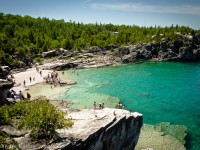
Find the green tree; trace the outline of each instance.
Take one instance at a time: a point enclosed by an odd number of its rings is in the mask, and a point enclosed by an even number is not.
[[[60,42],[57,40],[53,40],[51,44],[51,48],[53,49],[61,47],[60,46]]]
[[[5,55],[4,51],[0,49],[0,64],[1,64],[5,65],[6,61]]]
[[[11,124],[13,119],[18,118],[20,119],[18,126],[19,129],[26,128],[31,130],[31,138],[36,139],[45,138],[50,139],[54,137],[56,133],[55,129],[62,128],[67,128],[72,126],[73,122],[69,119],[65,119],[63,116],[67,114],[63,112],[58,109],[51,104],[43,100],[35,100],[30,103],[26,101],[21,101],[15,104],[10,106],[6,105],[2,107],[0,107],[0,125],[4,124]]]
[[[42,100],[36,100],[35,102],[34,100],[27,111],[27,115],[21,118],[19,126],[20,129],[24,127],[31,129],[31,137],[34,138],[54,138],[52,137],[56,134],[55,130],[59,128],[67,127],[71,127],[73,124],[73,122],[69,119],[65,120],[64,117],[65,113],[57,109],[52,105]]]

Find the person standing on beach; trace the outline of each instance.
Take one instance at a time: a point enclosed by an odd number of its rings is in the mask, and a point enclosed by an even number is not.
[[[40,71],[40,75],[42,76],[42,71]]]
[[[36,71],[39,72],[39,69],[36,64]]]
[[[30,82],[32,81],[31,75],[29,78]]]
[[[26,87],[26,81],[24,79],[23,84],[24,82],[24,87]]]
[[[95,101],[93,105],[94,111],[96,110],[96,103]]]

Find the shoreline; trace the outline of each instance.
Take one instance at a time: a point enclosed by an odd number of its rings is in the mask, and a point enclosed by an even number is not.
[[[20,91],[25,94],[25,91],[28,91],[30,87],[35,86],[35,85],[45,83],[44,77],[47,77],[49,73],[53,72],[53,70],[55,70],[59,72],[61,70],[54,69],[55,66],[61,66],[67,63],[65,63],[57,61],[54,61],[50,63],[48,62],[46,62],[42,65],[38,66],[39,70],[38,72],[36,69],[36,67],[29,68],[23,71],[14,73],[12,74],[14,77],[15,82],[17,86],[13,86],[10,90],[14,90],[17,93],[21,92]],[[110,63],[104,62],[100,62],[102,63],[98,63],[92,64],[88,63],[83,67],[78,66],[74,68],[66,68],[62,70],[75,69],[82,69],[95,68],[99,68],[111,66],[116,66],[124,64],[122,63],[118,63],[114,62]],[[131,62],[136,64],[146,62],[154,62],[154,63],[158,62],[158,60],[152,59],[153,60],[145,61]],[[44,96],[45,95],[40,95],[33,98]],[[24,79],[26,82],[26,86],[24,86]],[[42,75],[40,75],[40,71],[42,71]],[[31,76],[32,80],[30,82],[30,78]],[[60,77],[62,81],[62,76],[60,76]],[[35,80],[32,79],[35,78]],[[72,63],[74,63],[73,61]],[[127,64],[126,62],[125,64]]]
[[[15,80],[17,86],[12,87],[11,90],[13,90],[17,92],[18,94],[20,90],[21,91],[24,92],[26,90],[31,86],[45,82],[43,78],[48,75],[49,72],[52,72],[52,70],[47,70],[39,69],[42,71],[42,75],[41,76],[39,72],[37,72],[36,68],[30,68],[22,72],[11,74],[14,76],[14,80]],[[26,85],[24,87],[24,80],[26,81]],[[31,76],[31,80],[30,82],[30,78]],[[35,78],[35,80],[32,79]]]

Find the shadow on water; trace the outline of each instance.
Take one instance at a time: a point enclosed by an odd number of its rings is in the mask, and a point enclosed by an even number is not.
[[[191,140],[192,142],[192,137],[190,133],[191,132],[188,132],[185,138],[186,143],[185,146],[187,150],[192,149],[192,145]]]

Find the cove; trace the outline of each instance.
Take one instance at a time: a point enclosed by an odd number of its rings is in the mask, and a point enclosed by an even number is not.
[[[116,107],[119,100],[124,105],[126,109],[135,112],[139,112],[143,114],[145,124],[149,124],[154,125],[161,122],[169,122],[173,124],[183,125],[187,127],[188,134],[186,140],[186,148],[194,150],[200,149],[200,71],[200,63],[190,63],[168,62],[144,62],[146,63],[134,64],[130,64],[115,66],[99,68],[68,70],[65,71],[64,75],[60,74],[61,77],[65,79],[71,79],[77,81],[76,85],[62,87],[61,89],[54,88],[60,93],[52,97],[70,101],[72,102],[70,106],[76,108],[92,108],[93,102],[101,103],[105,103],[105,107]],[[41,90],[42,88],[36,88]],[[50,89],[48,89],[48,94]]]

